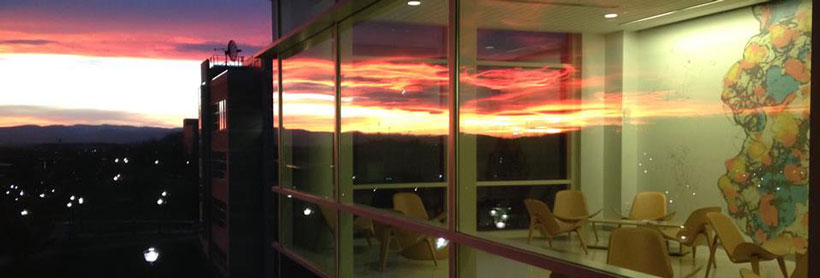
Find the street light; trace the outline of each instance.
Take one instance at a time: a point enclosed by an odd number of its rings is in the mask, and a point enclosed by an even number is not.
[[[160,254],[158,250],[157,250],[153,247],[149,247],[148,249],[143,252],[144,260],[150,264],[153,264],[158,258]]]

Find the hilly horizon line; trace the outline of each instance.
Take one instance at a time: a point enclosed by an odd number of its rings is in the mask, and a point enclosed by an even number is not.
[[[77,124],[75,125],[50,125],[46,126],[32,125],[23,125],[11,127],[0,127],[0,146],[7,145],[24,145],[48,143],[104,143],[127,144],[160,139],[170,134],[182,132],[182,128],[145,127],[122,125],[112,125],[108,124],[100,125]]]
[[[40,128],[59,127],[120,127],[141,128],[145,128],[168,129],[181,129],[184,128],[180,126],[178,127],[167,127],[151,126],[129,125],[107,124],[101,124],[97,125],[91,124],[79,124],[65,125],[61,124],[49,125],[25,124],[26,125],[4,126],[0,126],[0,129],[5,128],[17,128],[36,127]]]

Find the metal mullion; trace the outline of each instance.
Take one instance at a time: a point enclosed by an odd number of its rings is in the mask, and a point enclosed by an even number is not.
[[[275,192],[274,188],[281,186],[283,177],[282,173],[284,168],[281,157],[282,157],[282,151],[283,133],[284,129],[283,124],[283,98],[284,90],[282,80],[282,62],[279,54],[275,55],[277,71],[276,81],[277,83],[277,119],[277,158],[277,184],[271,188]],[[277,216],[276,220],[277,236],[274,240],[274,246],[280,245],[283,226],[282,224],[282,210],[283,202],[280,198],[276,200],[277,208]],[[281,275],[281,257],[277,256],[278,260],[277,265],[279,269],[275,270],[277,272]],[[275,198],[279,198],[281,197],[275,194]],[[277,253],[282,254],[277,248]]]
[[[335,22],[331,29],[331,38],[333,42],[334,78],[334,123],[333,144],[332,148],[333,154],[333,170],[332,174],[333,186],[333,197],[336,202],[340,202],[340,169],[339,159],[341,127],[341,70],[339,30],[339,22]],[[342,223],[343,219],[342,211],[338,209],[334,211],[337,215],[336,220],[336,229],[334,229],[335,253],[334,263],[335,270],[334,272],[336,277],[340,277],[341,270],[342,244],[341,235],[343,227]]]
[[[448,87],[449,122],[447,153],[448,188],[447,193],[448,204],[447,208],[448,230],[453,235],[457,234],[457,224],[458,220],[457,216],[458,184],[458,148],[459,118],[458,77],[459,69],[458,65],[459,33],[459,0],[448,0],[448,36],[447,40],[448,50],[449,88]],[[458,278],[458,244],[454,246],[450,246],[448,255],[449,269],[449,278]]]
[[[557,179],[555,180],[527,180],[495,181],[480,181],[476,182],[476,186],[479,187],[506,186],[537,186],[560,185],[571,184],[573,180],[569,179]]]
[[[400,189],[423,188],[447,188],[447,182],[423,182],[421,183],[397,183],[391,184],[387,183],[373,184],[362,184],[354,185],[352,189],[355,190],[385,189]]]

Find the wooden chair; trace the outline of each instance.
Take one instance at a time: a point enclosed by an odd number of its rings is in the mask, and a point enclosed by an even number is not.
[[[766,242],[762,245],[757,245],[752,243],[746,242],[739,230],[727,216],[718,212],[709,212],[706,216],[716,235],[711,246],[709,261],[707,265],[706,275],[708,276],[711,265],[714,263],[718,240],[721,242],[730,260],[734,263],[741,263],[750,262],[754,273],[759,275],[759,262],[772,260],[776,259],[784,277],[788,277],[783,256],[788,253],[789,245],[788,241],[782,239],[773,239]]]
[[[692,257],[696,258],[697,244],[705,242],[711,251],[712,245],[711,247],[712,238],[708,229],[707,230],[708,220],[705,214],[712,212],[721,212],[721,207],[706,207],[695,210],[691,213],[681,228],[657,228],[666,239],[678,242],[682,246],[686,246],[692,248]]]
[[[354,232],[358,232],[362,233],[365,237],[368,246],[372,246],[371,239],[372,236],[375,236],[372,220],[367,218],[359,217],[355,217],[353,225]],[[334,234],[336,230],[337,220],[337,215],[336,211],[332,208],[323,206],[319,206],[320,211],[327,223],[327,224]]]
[[[795,268],[790,278],[808,278],[808,254],[803,251],[801,252],[796,252],[795,257]],[[740,270],[741,278],[760,278],[761,276],[755,273],[751,270],[745,268]]]
[[[556,218],[562,221],[573,224],[577,222],[582,222],[581,225],[584,225],[588,220],[601,212],[601,209],[592,214],[589,214],[585,197],[581,191],[573,190],[563,190],[556,193],[554,207],[553,211]],[[593,233],[595,234],[596,242],[598,241],[597,231],[594,223],[592,223],[593,227]]]
[[[654,229],[641,227],[635,228],[619,228],[613,231],[610,236],[609,248],[607,256],[607,263],[612,265],[661,277],[672,278],[674,274],[670,257],[669,258],[666,241],[658,231]],[[683,277],[692,277],[700,270],[699,266],[696,270]]]
[[[617,211],[613,211],[623,219],[636,220],[650,220],[663,221],[671,219],[675,214],[675,212],[667,213],[667,202],[666,195],[660,192],[639,192],[634,198],[628,215],[624,215]]]
[[[546,204],[542,201],[528,198],[524,200],[525,206],[529,214],[530,220],[528,239],[528,243],[531,242],[534,230],[538,229],[542,235],[544,235],[547,241],[549,247],[552,247],[551,242],[552,238],[562,233],[567,233],[576,232],[579,238],[581,246],[586,254],[588,254],[587,246],[581,233],[584,221],[568,222],[562,221],[556,218]]]
[[[379,223],[374,225],[377,235],[381,242],[380,262],[382,272],[385,268],[388,254],[393,243],[402,255],[409,258],[423,260],[431,259],[437,267],[437,259],[446,258],[448,251],[446,247],[437,249],[435,246],[435,239],[425,234],[416,232],[397,229]],[[434,219],[430,219],[419,196],[413,193],[397,193],[393,196],[394,208],[395,211],[411,218],[441,222],[447,214],[443,213]]]

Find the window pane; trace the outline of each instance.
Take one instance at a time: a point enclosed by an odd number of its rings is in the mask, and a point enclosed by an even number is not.
[[[427,213],[413,216],[441,224],[445,219],[437,218],[446,208],[446,142],[449,115],[447,103],[448,79],[447,50],[447,0],[427,1],[413,7],[402,1],[384,1],[342,22],[340,36],[342,116],[340,162],[342,193],[349,195],[341,200],[380,208],[397,209],[394,199],[403,196],[419,200],[419,210]],[[423,20],[413,15],[424,15]]]
[[[330,7],[334,4],[334,0],[279,0],[280,4],[281,32],[280,36],[285,35],[306,23],[313,18]]]
[[[483,278],[506,277],[533,278],[548,278],[553,273],[546,269],[540,268],[491,254],[486,252],[461,245],[459,245],[460,256],[459,265],[459,277],[464,278]]]
[[[717,236],[731,232],[743,234],[743,240],[757,245],[780,239],[795,251],[808,247],[808,200],[811,1],[783,1],[757,5],[747,2],[697,0],[660,2],[649,5],[572,2],[462,0],[460,4],[459,48],[459,230],[596,269],[606,266],[627,267],[643,272],[651,271],[621,264],[611,258],[642,256],[650,247],[619,255],[612,245],[626,240],[622,233],[641,234],[634,226],[646,227],[646,220],[663,227],[664,235],[654,230],[648,235],[661,240],[658,264],[678,277],[688,274],[693,265],[707,266],[709,254],[706,244],[714,234],[706,231],[704,223],[725,220],[729,231],[716,231]],[[710,269],[710,275],[736,277],[739,270],[752,266],[732,263],[731,253],[718,246],[718,269]],[[775,261],[768,261],[763,276],[780,276],[781,271]],[[795,268],[787,261],[787,273]]]
[[[336,224],[336,210],[282,195],[278,195],[280,199],[280,237],[279,241],[282,246],[294,252],[332,277],[335,272],[335,251],[334,228]]]
[[[282,112],[283,130],[281,159],[283,164],[282,179],[282,186],[321,196],[331,197],[333,192],[332,170],[333,154],[333,134],[335,123],[335,98],[333,50],[330,32],[326,32],[310,41],[310,46],[295,53],[282,60],[282,81],[283,105]]]
[[[343,213],[343,222],[347,222],[347,233],[343,233],[342,237],[341,246],[347,246],[347,250],[343,249],[343,257],[347,256],[347,260],[342,259],[343,263],[348,263],[349,272],[341,277],[399,277],[414,278],[418,277],[439,278],[445,278],[449,276],[449,266],[448,255],[452,244],[447,240],[423,233],[398,228],[360,216]]]

